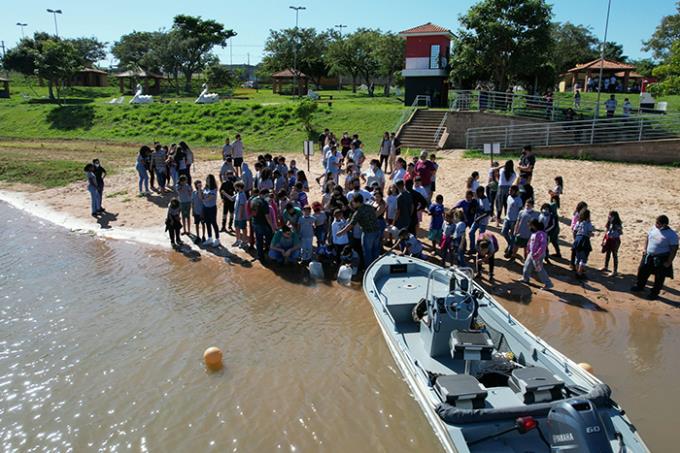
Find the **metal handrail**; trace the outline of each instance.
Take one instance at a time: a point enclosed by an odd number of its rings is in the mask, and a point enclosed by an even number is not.
[[[439,141],[443,132],[446,127],[445,125],[448,117],[448,112],[445,112],[445,113],[438,127],[435,132],[434,136],[434,140],[435,146]]]
[[[426,95],[417,95],[409,108],[405,109],[399,119],[394,129],[395,131],[399,129],[403,123],[407,121],[411,116],[416,109],[424,102],[425,106],[429,108],[431,104],[431,97]]]
[[[573,145],[630,142],[636,142],[665,139],[680,138],[680,114],[670,114],[666,115],[639,115],[635,117],[572,121],[567,121],[539,124],[528,124],[471,128],[466,131],[466,149],[482,149],[485,143],[500,143],[502,149],[512,149],[519,148],[525,145],[540,146]]]
[[[598,111],[605,111],[597,108],[597,102],[584,99],[577,101],[570,97],[566,97],[556,94],[551,99],[540,96],[509,92],[502,92],[482,90],[451,90],[450,95],[451,100],[449,107],[451,111],[490,111],[519,116],[539,118],[551,121],[559,121],[565,119],[567,110],[571,108],[578,119],[587,119],[594,118]],[[632,110],[631,114],[645,113],[640,110]],[[623,104],[619,103],[618,109],[622,109]]]

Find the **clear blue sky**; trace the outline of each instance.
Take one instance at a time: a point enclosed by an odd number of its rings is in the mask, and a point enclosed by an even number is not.
[[[420,0],[416,1],[394,0],[299,0],[298,4],[285,0],[247,0],[243,1],[207,0],[178,1],[174,0],[109,0],[105,2],[86,0],[6,0],[1,7],[0,22],[0,38],[9,47],[14,46],[22,34],[16,22],[27,22],[26,33],[31,34],[36,30],[54,32],[53,15],[46,13],[47,8],[62,9],[63,14],[57,17],[60,35],[65,37],[94,36],[111,44],[124,34],[134,30],[147,31],[171,27],[173,15],[181,13],[215,19],[239,33],[233,40],[232,58],[234,64],[246,62],[249,54],[251,63],[260,62],[264,43],[269,30],[294,26],[295,16],[289,5],[307,6],[307,10],[300,12],[300,26],[324,29],[337,24],[346,24],[345,33],[362,26],[397,31],[430,21],[454,30],[458,28],[458,16],[466,11],[475,0]],[[612,11],[610,19],[609,39],[623,44],[625,54],[633,58],[648,56],[641,51],[641,41],[651,35],[663,15],[675,13],[675,2],[671,0],[612,0]],[[607,0],[560,0],[553,3],[554,20],[589,25],[600,39],[603,35],[607,4]],[[224,64],[229,62],[229,48],[215,50]]]

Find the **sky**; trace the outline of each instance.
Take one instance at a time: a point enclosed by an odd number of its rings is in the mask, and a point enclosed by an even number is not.
[[[53,15],[46,12],[46,8],[62,10],[63,14],[57,16],[59,34],[63,37],[95,36],[102,41],[112,44],[122,35],[133,31],[151,31],[170,27],[175,14],[189,14],[214,19],[237,32],[237,36],[231,40],[232,48],[216,48],[215,52],[225,64],[257,63],[262,59],[263,46],[270,30],[295,26],[295,13],[289,6],[306,6],[306,10],[300,11],[299,26],[326,29],[340,24],[348,26],[342,32],[350,32],[359,27],[378,28],[395,32],[428,22],[432,22],[450,28],[454,33],[458,27],[458,17],[476,2],[472,0],[342,0],[338,1],[318,0],[263,0],[198,0],[188,1],[166,0],[110,0],[105,2],[86,0],[6,0],[0,2],[0,38],[8,48],[14,46],[21,37],[21,28],[15,24],[19,22],[28,24],[24,29],[27,35],[37,31],[54,32]],[[623,44],[624,53],[632,59],[650,56],[641,50],[642,42],[651,35],[663,16],[675,13],[675,2],[671,0],[612,0],[608,40]],[[553,20],[586,25],[601,39],[603,35],[607,8],[607,0],[559,0],[553,2]],[[109,60],[100,64],[107,66],[115,61]]]

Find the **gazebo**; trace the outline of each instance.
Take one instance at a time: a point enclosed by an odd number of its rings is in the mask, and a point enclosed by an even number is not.
[[[163,75],[150,72],[151,71],[146,71],[139,69],[141,70],[129,70],[115,75],[118,79],[121,93],[125,94],[125,81],[128,80],[129,82],[130,91],[134,92],[134,86],[135,80],[141,80],[143,85],[145,94],[149,94],[156,95],[160,94],[160,81],[166,78]]]
[[[629,82],[634,72],[636,66],[612,60],[598,58],[590,62],[583,64],[578,64],[567,72],[571,75],[571,85],[572,89],[578,82],[584,91],[589,91],[588,81],[595,77],[599,77],[599,72],[602,67],[603,77],[610,77],[623,78],[622,87],[625,92]]]
[[[108,85],[107,77],[107,72],[98,69],[92,68],[83,68],[75,74],[72,79],[71,84],[75,86],[103,87]]]
[[[0,84],[2,87],[2,89],[0,89],[0,98],[9,98],[10,96],[9,80],[4,78],[0,77]]]
[[[290,69],[285,69],[285,70],[272,74],[272,88],[274,94],[306,94],[308,91],[308,78],[304,73]],[[294,87],[296,75],[297,77],[297,89]],[[288,90],[284,89],[290,84],[290,89]]]

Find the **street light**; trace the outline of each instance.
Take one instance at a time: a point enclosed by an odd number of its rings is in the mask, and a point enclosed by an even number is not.
[[[55,10],[49,9],[45,10],[49,13],[53,14],[54,18],[55,29],[55,33],[56,37],[59,37],[58,30],[56,14],[62,14],[62,11],[59,9]]]
[[[299,88],[297,78],[297,35],[299,19],[299,10],[306,10],[306,7],[302,6],[289,6],[290,9],[295,10],[296,18],[295,32],[294,39],[294,84],[295,92],[299,95]]]
[[[602,85],[603,70],[604,64],[605,49],[607,41],[608,28],[609,16],[610,16],[611,0],[608,0],[608,6],[606,18],[605,28],[604,35],[604,39],[601,45],[601,48],[600,59],[601,57],[598,84],[598,90],[597,95],[595,116],[594,120],[599,119],[600,101]]]
[[[21,27],[22,39],[25,37],[24,31],[24,27],[25,27],[29,24],[18,22],[15,24],[20,27]]]
[[[334,28],[338,28],[339,30],[340,39],[342,39],[343,28],[347,28],[348,26],[344,24],[336,24],[335,26],[334,24]],[[340,73],[338,77],[338,90],[342,90],[342,73]]]

